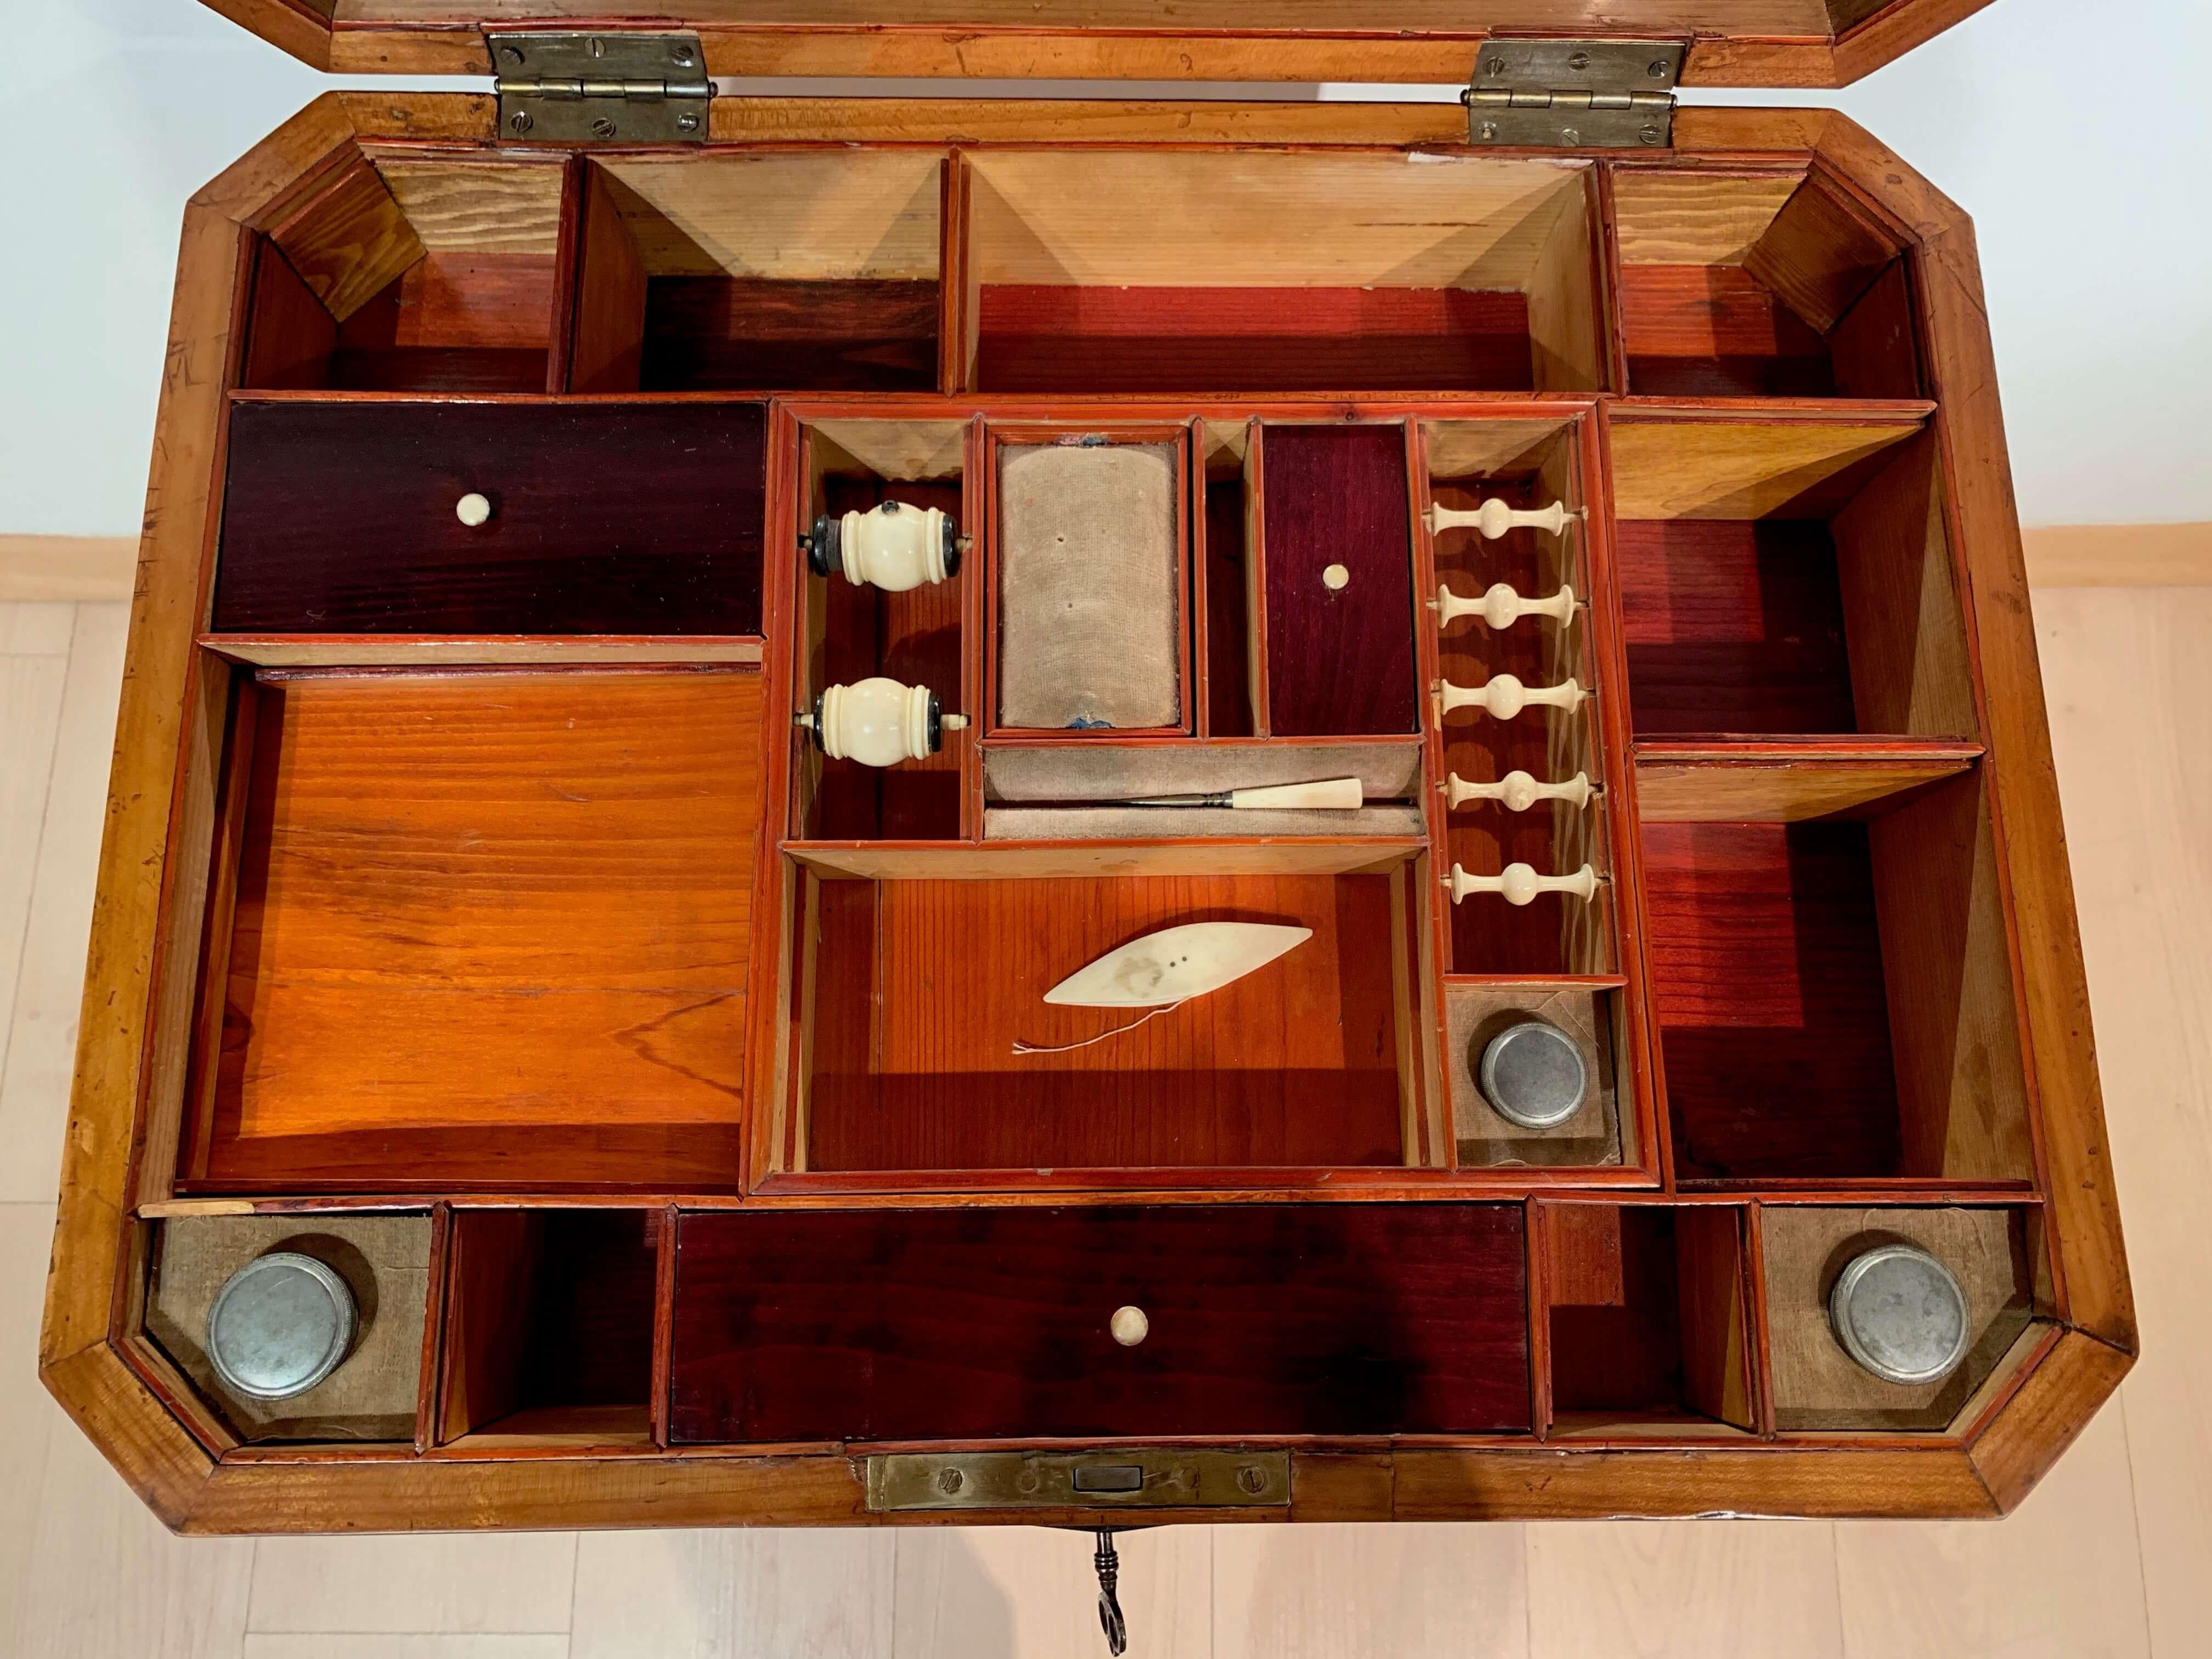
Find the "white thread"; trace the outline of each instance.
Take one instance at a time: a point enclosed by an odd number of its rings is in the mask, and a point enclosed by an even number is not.
[[[1153,1018],[1173,1011],[1182,1006],[1187,998],[1154,1009],[1127,1024],[1111,1029],[1080,1041],[1062,1045],[1037,1046],[1017,1039],[1012,1045],[1012,1052],[1018,1054],[1048,1054],[1073,1051],[1134,1030]]]

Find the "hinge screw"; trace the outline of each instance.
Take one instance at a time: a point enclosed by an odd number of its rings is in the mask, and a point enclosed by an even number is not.
[[[693,49],[689,45],[678,45],[672,50],[672,60],[678,66],[689,68],[694,61]]]
[[[603,116],[594,119],[592,124],[592,130],[595,136],[604,140],[614,138],[617,130],[615,121]]]
[[[700,125],[698,117],[695,114],[687,112],[679,115],[677,123],[679,130],[687,133],[696,131]]]
[[[527,133],[533,125],[533,118],[528,112],[520,110],[514,112],[509,118],[510,128],[518,135]]]
[[[1665,60],[1656,60],[1650,64],[1647,71],[1650,78],[1662,80],[1668,76],[1668,67]]]
[[[1638,135],[1641,143],[1649,145],[1658,145],[1662,137],[1660,129],[1652,125],[1646,125],[1641,129]]]
[[[1498,137],[1498,129],[1496,122],[1486,121],[1481,124],[1480,135],[1482,139],[1488,141],[1493,141]]]
[[[1561,141],[1564,145],[1571,147],[1579,144],[1579,135],[1577,128],[1567,127],[1561,131]]]
[[[948,1495],[957,1493],[964,1484],[963,1475],[958,1468],[948,1468],[940,1472],[937,1483],[940,1491]]]
[[[1248,1494],[1256,1495],[1263,1490],[1267,1483],[1264,1472],[1256,1466],[1246,1466],[1239,1469],[1237,1484]]]
[[[1577,52],[1571,55],[1568,60],[1569,67],[1577,71],[1584,70],[1588,68],[1590,61],[1589,55],[1584,52]]]
[[[525,63],[525,55],[520,47],[510,45],[501,47],[501,53],[509,64],[518,67]]]
[[[1484,65],[1485,72],[1493,77],[1503,76],[1506,69],[1505,60],[1501,57],[1492,57],[1486,60]]]

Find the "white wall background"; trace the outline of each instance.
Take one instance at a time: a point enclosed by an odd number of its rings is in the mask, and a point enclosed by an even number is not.
[[[1832,103],[1852,114],[1975,216],[2023,519],[2030,524],[2212,520],[2212,193],[2204,168],[2212,116],[2212,6],[2204,0],[2130,0],[2089,9],[2075,0],[2001,0],[1901,62],[1837,94],[1685,94],[1689,101]],[[0,188],[7,251],[0,259],[0,533],[134,534],[142,506],[182,204],[186,197],[323,88],[321,77],[191,0],[0,0],[12,158]],[[1376,97],[1379,88],[1326,88],[1322,97]],[[1052,91],[1095,94],[1098,88],[1062,83]]]

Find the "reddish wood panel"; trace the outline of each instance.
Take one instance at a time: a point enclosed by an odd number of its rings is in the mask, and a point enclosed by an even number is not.
[[[524,1342],[510,1359],[519,1369],[519,1408],[641,1405],[650,1400],[659,1243],[665,1214],[657,1210],[554,1210],[534,1214],[539,1253],[534,1268]]]
[[[655,276],[647,284],[641,369],[642,386],[650,391],[744,390],[928,391],[936,384],[940,286],[935,281],[735,279],[708,276]]]
[[[946,713],[960,709],[962,681],[962,586],[976,566],[972,557],[954,580],[896,593],[852,584],[839,573],[823,586],[827,614],[811,684],[850,684],[878,675],[935,690]],[[813,836],[824,839],[957,839],[960,832],[961,756],[969,739],[963,732],[948,732],[939,753],[890,769],[823,757]],[[823,480],[826,512],[834,518],[893,499],[916,508],[939,507],[958,520],[963,507],[961,485],[955,482],[889,483],[878,478],[834,476]]]
[[[1589,1410],[1635,1412],[1680,1408],[1684,1398],[1674,1213],[1662,1207],[1577,1203],[1548,1206],[1545,1210],[1546,1289],[1553,1409],[1559,1413]]]
[[[186,1127],[180,1185],[191,1192],[726,1189],[737,1179],[745,1070],[745,1000],[760,795],[758,675],[729,671],[307,674],[261,687],[226,985],[202,991],[227,997],[213,1097]]]
[[[339,327],[325,385],[343,390],[464,392],[541,392],[546,390],[547,357],[553,328],[556,268],[550,255],[449,251],[428,254],[343,320]]]
[[[1621,268],[1619,307],[1627,357],[1630,391],[1639,395],[1676,397],[1731,396],[1830,397],[1838,391],[1827,345],[1820,336],[1740,265],[1668,265],[1629,264]]]
[[[1620,522],[1615,534],[1614,560],[1620,587],[1633,729],[1640,736],[1723,733],[1790,734],[1856,732],[1842,594],[1833,542],[1825,523],[1806,520],[1680,520]]]
[[[1401,1155],[1388,877],[1217,876],[1041,880],[832,882],[821,884],[808,1167],[816,1170],[1258,1166],[1396,1165]],[[1315,935],[1263,969],[1121,1034],[1066,1053],[1017,1054],[1013,1044],[1066,1045],[1128,1025],[1144,1011],[1048,1006],[1042,995],[1069,974],[1120,945],[1159,928],[1211,919],[1307,926]]]
[[[1400,1204],[690,1214],[680,1219],[674,1327],[672,1438],[678,1442],[1288,1434],[1373,1435],[1522,1430],[1530,1424],[1522,1222],[1519,1206]],[[1109,1316],[1123,1304],[1143,1309],[1151,1328],[1140,1346],[1121,1347],[1108,1333]]]
[[[760,632],[766,410],[760,404],[405,404],[242,400],[234,404],[214,610],[216,630],[242,633],[738,635]],[[458,521],[455,503],[471,491],[489,499],[493,518],[473,529]]]
[[[252,291],[246,351],[239,383],[246,387],[293,390],[319,389],[326,385],[338,325],[275,245],[263,239],[256,243],[252,268]]]
[[[1216,737],[1253,734],[1249,662],[1250,645],[1245,545],[1247,514],[1242,478],[1203,481],[1206,613],[1204,623],[1207,656],[1207,684],[1204,689],[1210,734]]]
[[[1883,1178],[1900,1172],[1899,1116],[1867,830],[1860,822],[1790,823],[1645,823],[1642,834],[1646,933],[1678,1176]]]
[[[1526,299],[1517,292],[1404,288],[1085,287],[1071,285],[989,284],[981,289],[978,386],[993,392],[1528,391],[1534,384]]]
[[[1262,526],[1267,694],[1271,729],[1277,735],[1400,733],[1418,730],[1410,513],[1405,429],[1397,424],[1272,424],[1262,428]],[[1340,590],[1329,587],[1323,574],[1333,565],[1345,566],[1350,579]]]

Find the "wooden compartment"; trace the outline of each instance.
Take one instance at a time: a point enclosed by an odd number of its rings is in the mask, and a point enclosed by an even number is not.
[[[966,155],[973,337],[966,343],[967,384],[989,392],[1258,392],[1419,389],[1588,391],[1604,382],[1590,173],[1586,164],[1445,155],[1323,155],[1258,149],[1168,152],[1133,149],[969,151]]]
[[[1971,662],[1948,544],[1938,440],[1916,419],[1872,414],[1834,420],[1618,419],[1612,424],[1616,524],[1614,551],[1628,658],[1630,707],[1638,744],[1702,737],[1884,734],[1974,740],[1978,732]]]
[[[1747,1256],[1743,1210],[1733,1205],[1680,1206],[1561,1201],[1537,1205],[1539,1271],[1553,1435],[1607,1435],[1698,1425],[1715,1435],[1753,1429]]]
[[[1279,1435],[1365,1437],[1402,1433],[1526,1432],[1530,1423],[1522,1215],[1518,1205],[1318,1205],[689,1213],[679,1221],[671,1368],[673,1443]],[[1150,1329],[1135,1346],[1116,1342],[1108,1323],[1124,1305],[1143,1310]]]
[[[1731,172],[1623,167],[1612,174],[1612,203],[1620,258],[1618,301],[1630,392],[1665,397],[1803,397],[1914,398],[1921,394],[1910,282],[1899,242],[1830,180],[1795,172]]]
[[[666,1213],[659,1209],[455,1209],[452,1218],[436,1443],[466,1452],[532,1442],[574,1450],[649,1445],[653,1438],[656,1309]]]
[[[1462,1169],[1592,1167],[1634,1164],[1638,1155],[1625,991],[1617,985],[1508,983],[1446,980],[1443,986],[1445,1083],[1452,1104],[1457,1162]],[[1505,1119],[1486,1100],[1479,1080],[1482,1054],[1492,1040],[1513,1024],[1540,1020],[1567,1034],[1581,1049],[1589,1079],[1584,1104],[1568,1121],[1547,1128],[1530,1129]]]
[[[558,389],[550,380],[556,330],[564,171],[559,156],[486,161],[358,152],[255,241],[240,386],[256,389],[319,389],[437,393],[539,392]]]
[[[759,794],[761,685],[750,670],[263,673],[240,680],[230,728],[178,1187],[198,1193],[726,1190],[738,1180]]]
[[[241,398],[232,404],[222,518],[210,627],[226,647],[253,654],[281,643],[268,636],[352,636],[325,651],[341,662],[363,641],[428,635],[757,637],[762,631],[762,552],[766,406],[759,402],[404,402]],[[484,496],[491,517],[473,526],[457,517],[457,504],[471,492]]]
[[[1571,425],[1553,420],[1425,420],[1420,433],[1426,476],[1422,528],[1439,586],[1471,600],[1503,581],[1525,599],[1546,599],[1571,586],[1579,599],[1571,622],[1528,616],[1500,630],[1472,616],[1441,626],[1434,591],[1419,595],[1423,628],[1435,630],[1439,679],[1471,690],[1508,673],[1531,688],[1558,686],[1570,679],[1607,696],[1588,607],[1596,584],[1587,554],[1587,522],[1572,516],[1561,534],[1522,526],[1492,540],[1473,528],[1428,529],[1428,507],[1467,512],[1493,498],[1519,510],[1563,503],[1577,516],[1585,509]],[[1515,813],[1500,802],[1473,799],[1441,812],[1447,851],[1438,864],[1488,876],[1521,861],[1544,875],[1571,874],[1586,863],[1611,874],[1600,702],[1589,701],[1573,712],[1533,705],[1509,720],[1470,708],[1438,715],[1443,778],[1493,784],[1516,769],[1541,783],[1565,782],[1582,772],[1600,793],[1585,806],[1551,801]],[[1449,970],[1456,974],[1544,976],[1610,974],[1617,968],[1612,891],[1605,888],[1592,902],[1547,893],[1520,907],[1480,894],[1449,907]]]
[[[812,574],[800,554],[802,641],[797,708],[810,710],[823,688],[881,676],[936,691],[945,713],[971,713],[979,707],[980,681],[965,644],[969,598],[984,562],[979,543],[948,580],[896,592]],[[964,422],[824,418],[806,422],[801,520],[809,530],[820,516],[866,511],[887,500],[947,513],[969,536],[981,509],[965,486],[969,427]],[[798,837],[816,840],[950,840],[963,835],[963,778],[976,734],[973,726],[944,732],[940,752],[884,769],[826,757],[803,730],[791,734],[793,826]]]
[[[944,158],[932,151],[836,149],[752,155],[644,154],[585,163],[570,390],[580,392],[748,390],[927,391],[938,384]]]
[[[155,1223],[143,1329],[245,1442],[413,1442],[416,1433],[433,1244],[432,1217],[422,1212],[390,1214],[187,1215]],[[206,1353],[207,1321],[217,1295],[234,1273],[275,1250],[307,1254],[339,1274],[355,1298],[355,1340],[337,1371],[307,1392],[286,1400],[267,1401],[235,1394],[219,1377]]]
[[[1085,878],[805,879],[793,1167],[811,1172],[873,1173],[884,1180],[963,1172],[1021,1172],[1031,1184],[1091,1184],[1085,1171],[1399,1166],[1441,1155],[1425,1152],[1423,1084],[1411,1059],[1415,1029],[1407,898],[1414,866],[1397,861],[1387,874],[1120,875]],[[1249,976],[1147,1020],[1142,1009],[1052,1006],[1041,999],[1058,981],[1121,944],[1164,927],[1212,919],[1306,926],[1314,936]]]
[[[1987,1384],[2018,1363],[2050,1301],[2039,1214],[2029,1209],[1949,1206],[1863,1207],[1767,1203],[1759,1206],[1775,1427],[1782,1431],[1940,1431],[1950,1428]],[[1894,1384],[1861,1369],[1833,1338],[1828,1297],[1844,1265],[1865,1250],[1896,1243],[1916,1244],[1945,1263],[1966,1292],[1971,1345],[1957,1370],[1936,1382],[1915,1385]]]
[[[1681,1180],[1915,1179],[1972,1183],[2032,1182],[2035,1169],[2014,987],[1983,779],[1978,769],[1886,803],[1874,817],[1779,823],[1645,823],[1641,832],[1647,948],[1676,1176]]]

